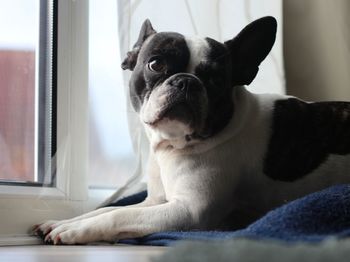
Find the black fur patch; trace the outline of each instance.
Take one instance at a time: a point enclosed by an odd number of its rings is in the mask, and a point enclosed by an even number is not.
[[[139,62],[134,69],[134,72],[131,77],[129,84],[131,101],[135,111],[139,111],[144,100],[144,99],[156,85],[164,81],[169,77],[174,74],[185,71],[190,57],[190,53],[183,35],[177,33],[167,32],[162,32],[154,35],[148,43],[144,45],[138,55]],[[167,68],[166,72],[158,73],[153,73],[146,69],[149,61],[153,57],[161,57],[167,64]]]
[[[233,114],[234,107],[232,99],[232,90],[231,67],[231,63],[229,51],[222,43],[210,38],[205,38],[209,46],[209,51],[207,55],[207,61],[198,65],[195,70],[195,75],[200,78],[206,89],[209,99],[209,103],[207,125],[207,137],[212,136],[221,131],[229,122]]]
[[[345,155],[350,153],[350,103],[346,102],[321,102],[309,103],[293,98],[275,101],[272,129],[272,134],[264,164],[264,173],[272,179],[284,181],[294,181],[305,176],[314,170],[328,158],[329,154]]]

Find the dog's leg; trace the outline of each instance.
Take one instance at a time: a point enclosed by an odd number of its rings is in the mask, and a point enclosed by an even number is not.
[[[83,220],[90,219],[96,217],[100,217],[101,215],[109,213],[120,209],[137,208],[151,206],[159,205],[165,202],[165,194],[163,186],[160,177],[159,167],[151,151],[149,161],[147,169],[148,177],[149,177],[148,184],[148,197],[142,202],[138,204],[122,207],[109,207],[101,208],[74,218],[65,220],[57,221],[52,220],[35,226],[33,229],[34,233],[46,239],[52,239],[49,235],[49,233],[59,227],[63,227],[74,223],[78,223]]]
[[[34,225],[33,230],[34,233],[42,237],[46,235],[51,231],[61,225],[66,224],[72,223],[78,221],[96,216],[113,211],[122,207],[118,207],[114,206],[115,207],[108,207],[100,208],[79,216],[70,219],[62,220],[51,220],[47,221],[44,223],[36,225]],[[148,199],[146,199],[146,200],[140,203],[128,206],[123,207],[121,208],[139,207],[149,206],[152,202]]]
[[[70,219],[62,220],[50,220],[40,224],[34,225],[33,229],[34,233],[40,236],[46,235],[49,232],[53,229],[60,225],[67,223],[69,223],[88,218],[105,213],[109,212],[117,208],[115,207],[107,207],[105,208],[101,208],[87,213]]]
[[[147,207],[120,208],[100,215],[61,225],[50,232],[46,237],[46,242],[51,240],[55,244],[80,244],[98,241],[116,241],[117,239],[143,236],[148,234],[165,230],[167,231],[171,230],[184,229],[193,226],[193,218],[187,206],[178,201],[174,201],[159,205]]]

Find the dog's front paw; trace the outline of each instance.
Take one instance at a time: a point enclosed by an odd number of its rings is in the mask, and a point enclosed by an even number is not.
[[[44,239],[45,243],[50,244],[58,245],[67,244],[86,244],[91,242],[100,241],[114,241],[113,237],[110,239],[106,237],[102,230],[100,230],[99,223],[94,222],[93,219],[84,219],[86,220],[77,221],[69,223],[65,223],[58,226],[53,229],[46,235]]]
[[[82,244],[87,242],[82,240],[84,240],[83,236],[84,234],[85,233],[80,231],[85,231],[80,228],[80,223],[75,222],[71,222],[73,223],[62,224],[58,226],[54,229],[49,232],[45,235],[44,240],[46,244],[52,244],[56,245],[65,244]]]
[[[34,234],[44,239],[46,235],[52,231],[57,225],[59,222],[60,221],[53,220],[49,220],[49,221],[39,224],[33,226],[32,231]]]

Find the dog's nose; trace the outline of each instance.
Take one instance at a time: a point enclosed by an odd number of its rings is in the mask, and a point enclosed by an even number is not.
[[[182,78],[184,79],[179,80],[177,84],[176,83],[177,88],[181,90],[186,90],[190,85],[191,87],[191,79],[187,78]]]
[[[200,83],[197,78],[190,76],[180,76],[182,77],[177,77],[171,81],[171,85],[178,88],[179,90],[186,91],[187,89],[191,89],[189,90],[200,88]]]

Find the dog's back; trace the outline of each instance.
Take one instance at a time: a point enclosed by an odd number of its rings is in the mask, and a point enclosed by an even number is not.
[[[232,198],[227,199],[227,204],[234,203],[233,211],[243,214],[248,223],[275,207],[305,195],[322,189],[332,185],[350,182],[350,103],[344,102],[328,102],[308,103],[293,97],[274,95],[258,95],[250,93],[242,87],[237,90],[235,96],[241,111],[238,111],[225,132],[234,134],[222,145],[227,154],[231,156],[230,161],[221,161],[220,166],[235,176],[239,173],[239,178],[235,178]],[[236,214],[232,216],[242,217]]]

